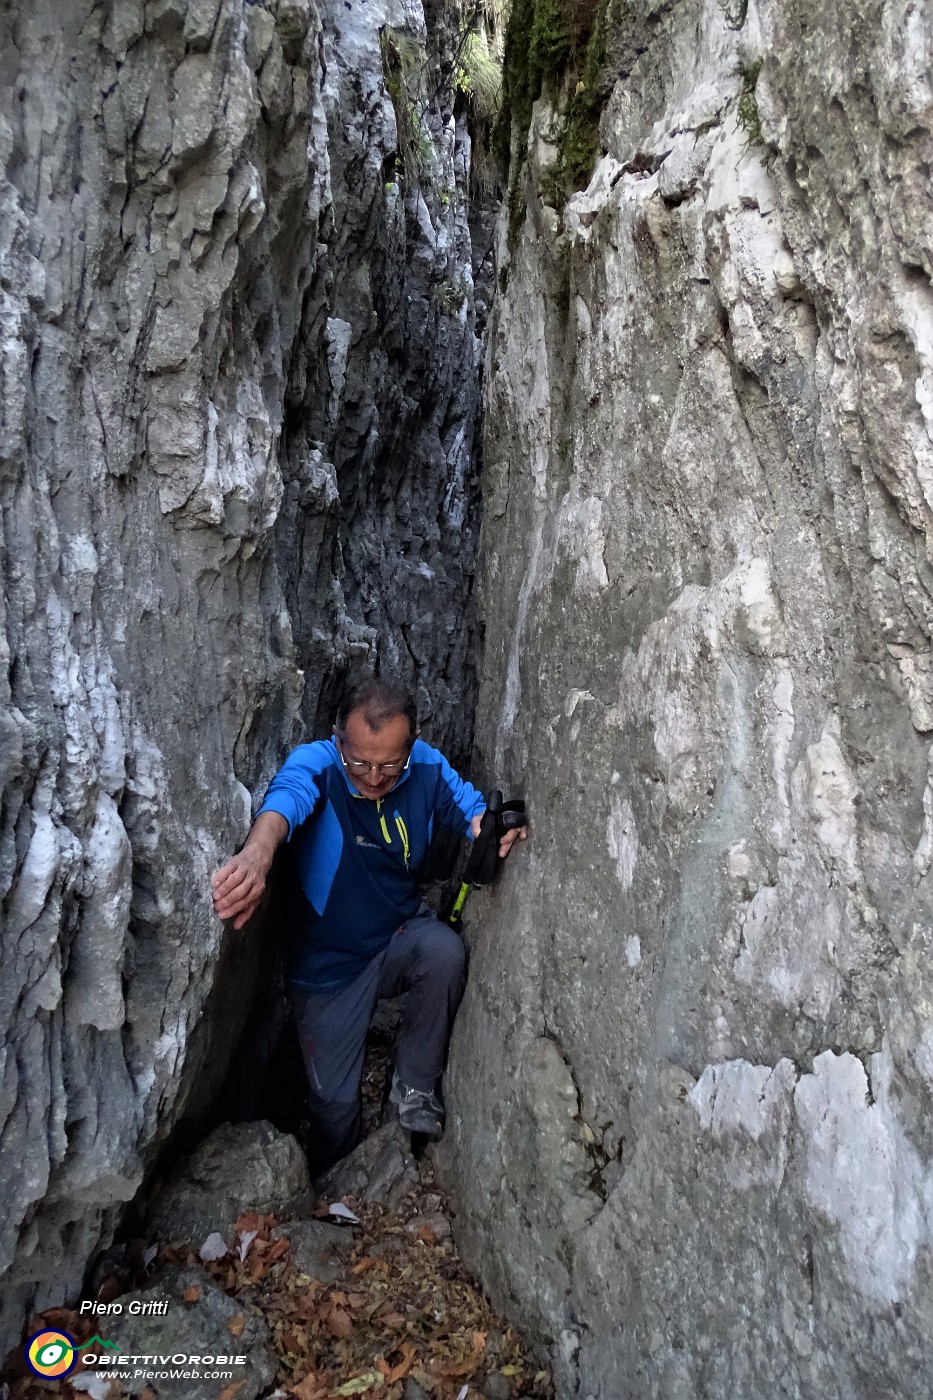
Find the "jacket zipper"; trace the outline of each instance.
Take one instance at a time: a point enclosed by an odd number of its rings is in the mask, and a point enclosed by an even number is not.
[[[408,868],[410,849],[409,838],[406,825],[399,812],[395,810],[394,815],[396,826],[402,843],[405,864]]]

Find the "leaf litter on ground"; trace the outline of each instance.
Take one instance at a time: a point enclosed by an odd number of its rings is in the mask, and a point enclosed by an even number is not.
[[[239,1337],[249,1314],[265,1319],[279,1367],[268,1392],[294,1400],[334,1400],[346,1396],[371,1396],[373,1400],[402,1400],[405,1381],[411,1377],[432,1400],[480,1400],[484,1383],[494,1373],[510,1384],[513,1400],[554,1400],[551,1375],[535,1363],[519,1336],[494,1310],[462,1263],[450,1235],[419,1221],[444,1214],[444,1203],[427,1156],[418,1163],[419,1181],[396,1213],[346,1196],[341,1202],[319,1200],[313,1214],[324,1221],[342,1217],[350,1244],[340,1260],[327,1249],[328,1263],[342,1263],[343,1275],[326,1284],[301,1273],[292,1256],[287,1221],[247,1208],[225,1238],[186,1242],[159,1245],[157,1258],[145,1252],[146,1276],[135,1280],[135,1287],[152,1281],[152,1267],[201,1268],[236,1302],[238,1309],[227,1324],[231,1336]],[[68,1308],[49,1309],[31,1320],[29,1335],[45,1326],[64,1327],[81,1345],[91,1334],[91,1321]],[[54,1392],[76,1400],[89,1400],[65,1380],[54,1385],[21,1375],[9,1389],[10,1400],[37,1400]],[[217,1400],[234,1400],[240,1383],[234,1382]],[[124,1392],[113,1384],[107,1400],[120,1400]],[[194,1306],[196,1285],[185,1290],[185,1301]],[[373,1082],[386,1077],[384,1064]],[[276,1239],[272,1232],[280,1225],[285,1229]]]
[[[199,1241],[159,1246],[158,1264],[185,1268],[200,1267],[239,1305],[227,1326],[231,1334],[239,1337],[249,1313],[265,1318],[279,1366],[272,1387],[296,1400],[333,1400],[346,1396],[372,1396],[374,1400],[402,1400],[404,1383],[410,1376],[434,1400],[479,1400],[485,1380],[494,1372],[508,1379],[515,1400],[553,1400],[551,1376],[533,1361],[517,1335],[493,1309],[459,1258],[451,1237],[439,1238],[429,1227],[408,1228],[420,1215],[437,1215],[443,1203],[427,1159],[419,1162],[419,1182],[398,1213],[346,1197],[344,1203],[360,1221],[346,1232],[353,1243],[342,1253],[343,1276],[325,1284],[300,1272],[292,1258],[287,1221],[245,1210],[228,1236],[232,1248],[215,1259],[200,1259]],[[16,1400],[35,1400],[51,1392],[34,1378],[10,1389]],[[79,1320],[69,1309],[52,1309],[33,1320],[33,1324],[62,1326]],[[185,1301],[194,1307],[201,1290],[194,1284],[185,1290]],[[82,1395],[64,1380],[57,1393],[73,1397]],[[326,1216],[330,1202],[322,1201],[314,1214]],[[273,1239],[272,1232],[281,1222],[285,1232]],[[115,1387],[109,1400],[116,1400],[123,1393]],[[229,1390],[223,1400],[235,1400]]]
[[[517,1334],[495,1312],[458,1257],[453,1241],[422,1225],[413,1232],[407,1226],[420,1215],[436,1213],[442,1203],[428,1161],[419,1162],[419,1182],[398,1213],[348,1197],[341,1203],[359,1219],[343,1261],[343,1276],[325,1284],[299,1272],[293,1261],[286,1233],[272,1241],[275,1218],[246,1213],[235,1223],[238,1235],[255,1232],[249,1259],[223,1257],[205,1267],[243,1307],[265,1317],[280,1367],[275,1384],[297,1400],[325,1400],[372,1393],[376,1400],[401,1400],[405,1380],[411,1376],[433,1400],[457,1400],[478,1395],[491,1372],[509,1379],[513,1395],[528,1400],[549,1400],[553,1393],[550,1375],[531,1359]],[[333,1202],[323,1201],[314,1214],[330,1215]]]

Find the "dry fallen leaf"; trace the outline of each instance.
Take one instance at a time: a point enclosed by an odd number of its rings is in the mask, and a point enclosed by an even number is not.
[[[380,1316],[376,1319],[383,1325],[394,1329],[398,1329],[404,1326],[406,1319],[402,1314],[396,1311],[392,1311],[382,1316]]]
[[[222,1390],[218,1396],[218,1400],[232,1400],[240,1390],[246,1383],[245,1380],[238,1380],[231,1383]]]
[[[271,1245],[265,1256],[265,1262],[270,1265],[283,1257],[288,1251],[290,1247],[290,1241],[286,1236],[282,1236]],[[260,1242],[256,1240],[253,1247],[255,1248]]]
[[[244,1260],[253,1242],[258,1237],[258,1231],[251,1231],[240,1232],[238,1236],[238,1241],[236,1253],[240,1261]]]
[[[370,1371],[351,1379],[338,1387],[333,1391],[333,1395],[341,1397],[361,1394],[370,1389],[381,1386],[383,1382],[381,1374],[376,1371]]]
[[[183,1290],[182,1297],[183,1302],[190,1304],[198,1302],[202,1294],[202,1287],[199,1285],[190,1285]]]
[[[353,1322],[349,1314],[339,1307],[332,1307],[324,1317],[324,1323],[331,1335],[336,1339],[347,1337],[353,1331]]]
[[[260,1215],[257,1211],[245,1211],[236,1220],[234,1228],[239,1235],[254,1231],[258,1233],[265,1228],[268,1218]]]
[[[526,1359],[522,1341],[477,1291],[451,1240],[431,1229],[429,1211],[440,1216],[441,1197],[418,1199],[418,1217],[411,1221],[412,1206],[401,1214],[354,1202],[333,1213],[325,1202],[318,1216],[346,1216],[359,1212],[354,1230],[345,1234],[351,1257],[327,1257],[333,1268],[330,1284],[297,1274],[290,1242],[274,1218],[244,1209],[225,1256],[200,1264],[203,1272],[230,1295],[235,1309],[226,1326],[231,1337],[244,1335],[248,1309],[258,1308],[269,1325],[280,1362],[276,1400],[331,1400],[348,1395],[368,1400],[403,1400],[403,1387],[414,1381],[437,1400],[476,1396],[494,1353],[496,1371],[505,1373],[529,1400],[554,1400],[550,1373],[540,1372]],[[197,1262],[189,1242],[173,1245],[173,1263]],[[245,1391],[229,1387],[224,1400],[242,1400]],[[30,1400],[31,1394],[11,1395],[10,1400]],[[166,1247],[160,1247],[159,1259],[169,1258]]]
[[[326,1384],[323,1384],[316,1373],[311,1372],[296,1385],[290,1387],[291,1393],[295,1400],[319,1400],[328,1394],[329,1388]]]
[[[377,1257],[368,1256],[361,1259],[354,1265],[351,1271],[355,1277],[363,1274],[385,1262]]]
[[[391,1384],[406,1376],[412,1365],[417,1354],[417,1349],[411,1342],[404,1342],[398,1349],[401,1355],[401,1361],[391,1366],[383,1358],[378,1358],[375,1363],[376,1367],[382,1374],[387,1384]]]
[[[107,1303],[113,1301],[123,1292],[125,1287],[114,1273],[104,1278],[98,1288],[95,1301],[103,1303]]]
[[[436,1377],[449,1378],[456,1378],[468,1375],[476,1369],[478,1359],[474,1356],[464,1362],[457,1364],[449,1364],[439,1359],[433,1359],[427,1362],[427,1370]]]

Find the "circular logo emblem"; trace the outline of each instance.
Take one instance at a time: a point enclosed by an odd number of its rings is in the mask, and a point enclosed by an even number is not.
[[[33,1372],[43,1378],[60,1378],[66,1376],[73,1368],[77,1361],[77,1353],[74,1341],[68,1334],[54,1329],[48,1329],[35,1334],[28,1342],[26,1350],[27,1363]]]

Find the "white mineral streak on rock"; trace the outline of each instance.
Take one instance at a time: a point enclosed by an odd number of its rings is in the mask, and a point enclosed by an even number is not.
[[[522,646],[531,599],[538,582],[542,561],[545,552],[543,524],[536,528],[530,561],[520,591],[514,629],[510,642],[506,665],[506,677],[495,747],[497,769],[501,770],[505,762],[505,754],[519,708],[521,696],[521,674]]]
[[[763,1178],[777,1188],[783,1180],[787,1161],[787,1142],[796,1072],[793,1063],[783,1058],[773,1067],[736,1060],[707,1066],[687,1098],[697,1114],[701,1131],[709,1133],[721,1147],[732,1147],[725,1159],[725,1177],[738,1190],[754,1190]],[[778,1149],[763,1158],[747,1151],[746,1138],[757,1145],[768,1134]]]
[[[132,855],[129,839],[112,798],[102,791],[98,796],[97,810],[85,850],[82,892],[84,905],[82,926],[70,950],[68,996],[69,1013],[78,1023],[104,1030],[119,1030],[125,1018],[122,977],[131,895]]]
[[[638,858],[639,848],[634,816],[630,802],[615,792],[612,795],[606,837],[609,853],[616,864],[616,876],[622,889],[627,890],[631,887]]]
[[[341,404],[345,380],[348,355],[353,328],[350,323],[339,318],[329,318],[326,324],[325,337],[327,348],[327,360],[331,391],[329,411],[332,419],[336,420]]]
[[[923,794],[922,804],[923,810],[923,823],[921,835],[913,856],[913,864],[917,880],[924,878],[929,872],[933,859],[933,748],[931,748],[928,758],[927,781]]]
[[[808,746],[806,753],[808,772],[808,801],[816,826],[817,841],[846,880],[855,880],[857,873],[857,838],[856,803],[860,795],[853,775],[847,765],[838,742],[839,722],[835,716],[827,724],[818,743]]]
[[[747,843],[744,839],[729,848],[728,857],[729,874],[734,879],[744,879],[752,872],[752,863],[747,851]]]
[[[589,496],[582,500],[568,492],[561,506],[561,521],[559,529],[559,544],[577,564],[574,586],[574,593],[594,594],[607,587],[609,582],[604,559],[606,528],[603,522],[603,504],[597,497]]]
[[[772,713],[766,726],[766,741],[772,756],[772,764],[774,815],[767,834],[777,853],[786,854],[790,830],[790,806],[789,783],[791,746],[795,730],[793,703],[794,687],[793,672],[787,663],[779,662],[773,671],[774,681],[771,696]]]
[[[898,1122],[891,1096],[893,1064],[887,1052],[871,1056],[871,1086],[857,1057],[826,1051],[814,1061],[814,1074],[802,1076],[794,1093],[794,1106],[805,1136],[805,1188],[809,1202],[838,1228],[840,1245],[852,1285],[875,1304],[891,1304],[903,1299],[912,1284],[918,1250],[929,1246],[933,1232],[933,1171],[921,1158]]]

